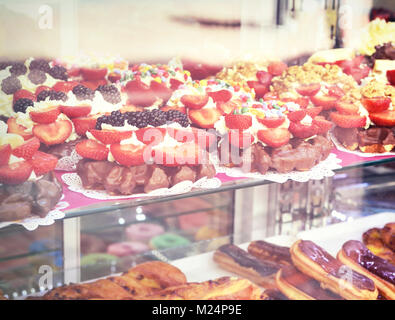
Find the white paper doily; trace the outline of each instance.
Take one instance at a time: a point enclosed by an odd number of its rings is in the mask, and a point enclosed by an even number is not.
[[[263,180],[268,180],[273,182],[282,183],[286,182],[287,180],[291,180],[299,182],[305,182],[309,180],[319,180],[325,177],[330,177],[335,174],[333,170],[343,167],[340,165],[341,161],[336,155],[331,153],[326,159],[307,171],[294,171],[287,173],[280,173],[273,171],[269,170],[266,174],[262,174],[258,172],[244,172],[239,168],[235,167],[231,168],[220,165],[216,160],[214,163],[217,173],[224,173],[230,177],[241,178],[245,177]]]
[[[66,173],[61,176],[63,181],[68,187],[68,189],[75,192],[80,193],[89,198],[101,200],[111,200],[128,199],[140,197],[146,197],[159,196],[174,195],[179,194],[186,193],[194,189],[210,189],[217,188],[221,186],[221,180],[217,178],[212,178],[208,179],[207,177],[202,178],[195,182],[187,180],[179,183],[170,188],[163,188],[154,190],[148,193],[144,193],[128,195],[111,195],[107,194],[105,190],[92,190],[84,189],[80,178],[77,173]]]
[[[72,153],[68,156],[63,157],[59,159],[56,168],[56,170],[63,171],[75,171],[77,163],[83,158],[73,149],[71,152]]]
[[[395,152],[375,153],[365,153],[358,150],[352,151],[347,149],[340,143],[332,132],[330,132],[329,135],[331,139],[335,145],[337,149],[343,152],[344,152],[356,155],[361,157],[365,157],[367,158],[371,157],[384,156],[394,156],[395,154]]]
[[[56,220],[65,218],[65,214],[62,210],[68,207],[69,203],[61,200],[65,199],[63,194],[61,199],[53,210],[49,212],[46,216],[42,218],[38,216],[32,216],[28,218],[21,220],[1,222],[0,225],[0,229],[8,226],[14,224],[18,224],[22,226],[29,231],[33,231],[40,226],[45,226],[52,225]]]

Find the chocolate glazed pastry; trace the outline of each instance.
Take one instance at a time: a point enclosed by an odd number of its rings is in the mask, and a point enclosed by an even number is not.
[[[279,268],[276,264],[268,262],[264,262],[258,259],[247,252],[232,244],[227,244],[218,248],[215,252],[213,258],[216,263],[222,268],[248,279],[257,284],[269,289],[275,289],[276,287],[274,277]]]
[[[292,265],[291,255],[288,247],[279,246],[262,240],[257,240],[259,241],[254,241],[249,244],[248,248],[248,252],[260,260],[265,261],[269,261],[276,264],[279,268],[285,266]]]
[[[70,156],[76,145],[77,144],[83,140],[84,139],[76,139],[76,140],[65,143],[59,144],[60,145],[46,146],[45,144],[41,144],[40,149],[42,151],[51,154],[55,156],[59,159],[65,157]]]
[[[0,186],[0,221],[11,221],[23,219],[35,215],[43,217],[56,206],[62,195],[62,187],[60,183],[53,172],[51,172],[36,181],[27,181],[18,185],[4,185]]]
[[[323,249],[311,241],[305,240],[297,240],[292,246],[290,250],[292,260],[295,266],[302,272],[320,282],[322,287],[330,290],[346,299],[353,300],[376,300],[378,296],[378,292],[377,288],[372,280],[346,266],[336,259]]]
[[[343,300],[339,295],[335,294],[328,290],[323,289],[318,281],[304,274],[299,271],[293,266],[287,266],[280,269],[277,273],[276,278],[276,282],[277,286],[283,295],[292,300]]]
[[[176,168],[170,168],[158,165],[144,165],[128,167],[122,166],[116,163],[105,161],[97,161],[85,159],[78,162],[76,171],[81,179],[84,188],[91,189],[105,190],[110,194],[117,194],[128,195],[145,192],[146,193],[161,188],[168,188],[182,181],[189,180],[194,182],[203,177],[212,178],[216,173],[213,165],[209,164],[194,166],[183,165]]]
[[[341,262],[369,278],[375,283],[381,295],[388,299],[395,300],[395,267],[387,261],[373,254],[361,241],[351,240],[343,244],[342,248],[338,253],[338,258]]]

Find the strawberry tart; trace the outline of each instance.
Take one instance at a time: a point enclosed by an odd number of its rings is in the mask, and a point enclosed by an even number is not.
[[[34,216],[38,216],[43,217],[56,206],[62,195],[62,187],[53,172],[56,166],[58,160],[55,156],[39,151],[40,143],[38,138],[32,137],[25,140],[24,137],[14,133],[8,133],[7,124],[0,120],[0,221],[12,221],[19,220]]]

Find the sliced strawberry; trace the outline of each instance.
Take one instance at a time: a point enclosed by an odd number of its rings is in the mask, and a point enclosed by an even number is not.
[[[284,62],[278,61],[274,61],[276,62],[271,62],[268,66],[268,72],[274,76],[278,76],[282,74],[288,67]]]
[[[51,88],[47,86],[41,85],[42,86],[38,86],[35,91],[35,96],[37,97],[39,93],[43,92],[41,91],[51,90]]]
[[[107,69],[105,68],[98,69],[94,68],[82,68],[81,67],[80,72],[82,76],[85,81],[99,80],[104,79],[107,73]]]
[[[142,128],[135,131],[137,139],[145,144],[156,145],[162,142],[163,141],[166,134],[166,128],[146,127],[147,128]]]
[[[101,129],[103,130],[90,129],[89,131],[94,137],[105,145],[116,143],[118,143],[123,140],[131,137],[133,133],[132,131],[125,131],[107,130]]]
[[[164,147],[159,149],[155,149],[153,153],[154,157],[154,163],[159,164],[170,167],[182,165],[188,165],[195,166],[205,162],[206,158],[205,159],[206,154],[197,144],[191,143],[186,143],[179,146],[173,147]]]
[[[210,128],[214,128],[214,123],[220,119],[221,115],[220,111],[215,108],[207,108],[209,109],[189,110],[188,114],[191,121],[195,124],[201,128],[205,128],[206,129]]]
[[[323,108],[323,110],[327,110],[331,109],[335,107],[338,100],[340,100],[336,97],[330,96],[312,96],[310,98],[312,102],[315,106],[319,106]]]
[[[257,71],[256,76],[259,82],[264,85],[268,87],[271,83],[273,76],[273,75],[268,72],[264,71]]]
[[[47,145],[51,145],[60,144],[64,142],[69,137],[72,132],[72,123],[68,120],[61,120],[48,124],[43,124],[35,125],[32,130],[34,135],[43,143]]]
[[[296,98],[282,98],[281,101],[286,103],[291,102],[298,104],[302,109],[307,108],[308,104],[309,106],[310,100],[306,97],[300,97]]]
[[[220,110],[222,115],[229,114],[233,112],[238,106],[238,105],[236,102],[232,101],[227,101],[229,102],[222,103],[220,102],[216,104],[217,108],[218,109]]]
[[[74,125],[75,131],[78,135],[83,136],[85,136],[86,132],[87,131],[95,128],[97,119],[96,117],[82,117],[80,118],[73,118],[72,121]]]
[[[387,70],[386,75],[388,80],[390,84],[394,86],[395,84],[395,70]]]
[[[108,148],[103,144],[94,140],[88,139],[87,139],[78,143],[75,148],[76,151],[81,157],[96,160],[106,160],[109,152]]]
[[[25,132],[26,128],[26,127],[23,126],[18,124],[17,123],[15,118],[12,117],[7,120],[8,129],[8,133],[12,133],[17,134],[23,137],[24,140],[27,140],[33,137],[34,136],[30,133]]]
[[[257,134],[259,140],[271,147],[275,148],[279,147],[288,143],[291,137],[290,132],[285,128],[275,128],[273,129],[259,130]]]
[[[14,185],[16,184],[20,184],[26,181],[30,176],[33,170],[33,169],[29,162],[25,161],[16,162],[8,165],[1,166],[0,169],[0,183],[6,184],[10,184]]]
[[[120,164],[126,166],[136,166],[141,165],[150,161],[151,157],[150,152],[145,152],[145,150],[150,150],[145,147],[130,144],[122,145],[118,144],[114,144],[110,146],[110,150],[115,160]]]
[[[307,114],[307,111],[304,109],[300,109],[302,110],[298,110],[290,112],[287,115],[289,120],[291,121],[298,122],[302,120]]]
[[[236,129],[243,130],[247,129],[252,126],[252,118],[250,115],[234,114],[227,114],[229,115],[225,115],[225,122],[226,126],[230,129]]]
[[[113,72],[109,74],[108,74],[107,78],[111,83],[115,83],[121,79],[121,75],[119,73]]]
[[[334,63],[337,65],[341,68],[342,68],[343,72],[347,74],[350,74],[350,70],[355,67],[353,61],[351,60],[339,60]]]
[[[78,77],[80,74],[80,67],[74,67],[70,68],[67,72],[67,75],[70,77]]]
[[[340,101],[338,101],[335,106],[336,109],[339,113],[344,114],[358,114],[359,110],[359,108],[356,104]]]
[[[345,95],[344,91],[339,87],[337,85],[333,85],[328,88],[328,95],[331,96],[336,97],[340,99],[341,98]]]
[[[361,116],[357,114],[341,114],[337,112],[331,112],[330,115],[331,120],[338,126],[344,128],[353,128],[364,127],[366,124],[366,118],[365,116]]]
[[[395,110],[388,110],[378,113],[372,113],[369,115],[371,120],[377,125],[384,126],[388,126],[390,127],[395,126]]]
[[[160,110],[165,111],[165,112],[171,110],[176,110],[182,113],[186,114],[186,109],[185,107],[171,106],[163,106],[165,107],[161,107]]]
[[[208,92],[208,95],[212,98],[215,103],[220,102],[228,102],[232,97],[232,93],[228,90],[223,89],[223,90]]]
[[[77,81],[59,81],[51,88],[56,91],[60,91],[66,93],[67,93],[72,90],[75,86],[79,84]]]
[[[101,85],[106,85],[107,83],[107,81],[103,79],[101,80],[96,80],[82,81],[81,84],[86,87],[89,88],[94,91]]]
[[[280,125],[284,123],[285,119],[285,117],[267,117],[261,118],[257,117],[257,120],[264,125],[269,128],[275,128],[280,126]]]
[[[23,158],[26,160],[32,159],[31,158],[39,148],[40,146],[40,142],[38,138],[34,137],[26,141],[21,145],[15,148],[12,152],[12,154],[18,157]]]
[[[18,100],[22,98],[26,98],[32,100],[32,101],[36,101],[36,97],[35,94],[29,91],[24,89],[19,89],[21,90],[16,91],[13,96],[13,104]]]
[[[254,89],[255,93],[255,98],[258,99],[263,98],[264,96],[269,90],[268,86],[267,86],[263,84],[258,81],[247,81],[248,86],[253,89]]]
[[[318,116],[313,119],[313,123],[318,129],[317,134],[325,134],[330,130],[332,126],[332,122],[327,120],[323,117],[322,116]]]
[[[370,68],[367,66],[366,66],[362,68],[353,68],[350,70],[350,74],[358,84],[361,84],[362,79],[363,79],[368,76],[370,72]]]
[[[277,94],[274,92],[269,92],[265,94],[263,98],[264,101],[278,100],[279,99]]]
[[[60,111],[58,107],[53,107],[55,108],[44,109],[46,110],[35,111],[31,111],[29,114],[32,121],[41,124],[48,124],[54,122],[58,117],[60,113]]]
[[[254,139],[253,135],[247,131],[246,131],[235,129],[228,131],[228,141],[229,141],[231,145],[235,146],[237,148],[248,148],[253,143]]]
[[[321,85],[318,83],[314,83],[310,84],[304,84],[299,86],[296,90],[298,93],[304,96],[314,96],[320,91]]]
[[[180,100],[184,105],[184,106],[189,108],[192,109],[200,109],[205,106],[208,102],[209,100],[209,96],[207,95],[183,95]]]
[[[88,115],[91,111],[92,107],[90,105],[78,106],[62,106],[64,105],[60,106],[60,111],[66,115],[67,117],[72,118],[84,117]]]
[[[176,90],[180,87],[179,86],[183,84],[184,83],[176,79],[172,78],[170,80],[170,87],[172,90]]]
[[[172,94],[172,90],[166,87],[167,86],[163,83],[160,83],[156,81],[151,81],[150,85],[150,89],[152,92],[154,96],[161,99],[163,103],[167,103],[167,102],[170,98]]]
[[[12,153],[12,149],[10,144],[6,144],[1,146],[0,147],[0,166],[3,166],[8,164],[10,157]]]
[[[374,97],[372,98],[362,98],[361,103],[362,101],[363,106],[367,109],[369,113],[376,113],[384,111],[388,109],[391,103],[391,98],[387,97]]]
[[[321,107],[313,107],[305,109],[307,114],[308,115],[312,118],[313,118],[319,115],[321,112],[323,108]]]
[[[56,156],[39,151],[37,151],[32,157],[30,161],[29,161],[32,166],[35,173],[38,176],[45,174],[54,170],[55,170],[56,166],[58,162],[58,158]]]
[[[301,123],[291,122],[290,123],[289,130],[293,135],[293,136],[301,139],[305,139],[315,135],[318,133],[319,129],[312,123],[312,125],[305,125]]]
[[[134,105],[143,107],[147,107],[150,106],[155,103],[156,99],[155,95],[154,95],[150,89],[150,87],[145,84],[140,80],[139,79],[135,79],[128,82],[125,87],[125,90],[128,96],[129,102]]]

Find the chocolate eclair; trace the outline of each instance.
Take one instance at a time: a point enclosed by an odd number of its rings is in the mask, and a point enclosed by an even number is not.
[[[259,260],[267,262],[271,262],[275,264],[279,267],[285,266],[292,265],[291,255],[290,254],[289,247],[279,246],[266,241],[260,240],[256,240],[258,241],[253,241],[249,244],[248,248],[248,252]]]
[[[387,299],[395,300],[395,266],[383,259],[373,254],[361,241],[351,240],[343,244],[342,248],[338,253],[337,257],[341,262],[369,278],[375,283],[381,295],[382,295]]]

